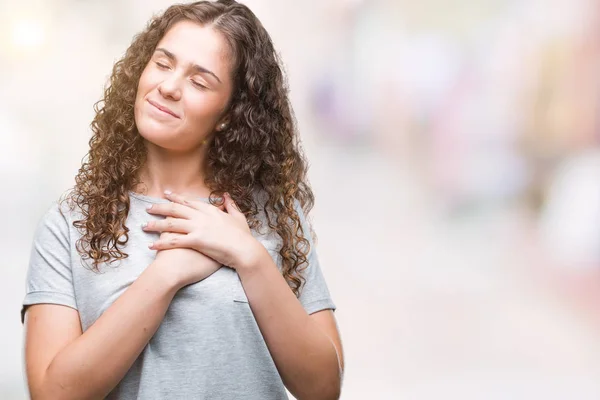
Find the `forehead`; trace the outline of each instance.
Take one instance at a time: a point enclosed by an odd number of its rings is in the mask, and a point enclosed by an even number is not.
[[[181,63],[187,65],[196,64],[206,68],[217,74],[222,80],[227,78],[229,74],[229,50],[228,45],[222,35],[209,26],[203,26],[191,21],[180,21],[170,28],[165,34],[156,47],[164,48],[172,53],[176,56],[178,64]]]

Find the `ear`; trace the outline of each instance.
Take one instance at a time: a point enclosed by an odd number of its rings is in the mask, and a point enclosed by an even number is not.
[[[221,118],[216,125],[216,126],[215,130],[219,132],[226,131],[229,126],[230,121],[229,116],[224,116],[226,117]]]

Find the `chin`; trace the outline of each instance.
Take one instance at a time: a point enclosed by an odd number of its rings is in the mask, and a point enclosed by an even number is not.
[[[180,152],[185,152],[193,149],[187,144],[182,142],[181,138],[171,129],[157,129],[154,127],[149,129],[144,127],[143,124],[138,129],[139,134],[147,141],[155,146],[162,148],[162,149]]]
[[[139,133],[146,141],[150,142],[155,145],[166,148],[173,148],[176,143],[175,136],[172,129],[168,129],[163,127],[153,126],[155,124],[146,124],[142,122],[136,126]]]

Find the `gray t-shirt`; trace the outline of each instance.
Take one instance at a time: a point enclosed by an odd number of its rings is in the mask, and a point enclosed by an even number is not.
[[[233,269],[223,267],[207,278],[180,290],[174,298],[158,330],[118,386],[109,394],[108,399],[248,399],[264,400],[289,398],[251,310],[238,274]],[[35,233],[26,284],[26,293],[23,306],[42,303],[61,304],[78,310],[83,330],[87,330],[99,317],[136,279],[155,258],[156,251],[148,249],[147,244],[157,239],[159,234],[143,232],[140,225],[146,221],[163,218],[145,212],[149,203],[169,202],[167,200],[130,193],[131,207],[126,223],[130,230],[129,239],[123,250],[130,256],[115,266],[100,265],[101,273],[93,272],[84,263],[75,246],[80,234],[71,223],[81,215],[56,202],[42,219]],[[305,218],[301,209],[297,207],[306,237],[310,243],[309,265],[304,272],[306,281],[299,299],[308,314],[325,309],[335,309],[322,273]],[[253,235],[264,245],[276,263],[281,268],[278,251],[281,241],[276,232],[269,232],[266,223],[260,233],[253,231]]]

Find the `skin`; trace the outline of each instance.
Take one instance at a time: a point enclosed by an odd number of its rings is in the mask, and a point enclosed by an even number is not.
[[[283,278],[268,252],[251,234],[246,219],[229,196],[225,195],[225,211],[208,204],[168,191],[164,194],[173,203],[167,204],[155,204],[147,209],[148,213],[167,217],[161,221],[149,221],[142,229],[149,232],[175,232],[180,235],[174,240],[160,239],[149,247],[160,251],[182,248],[190,248],[207,255],[237,271],[249,301],[251,309],[284,383],[290,392],[298,399],[331,399],[339,397],[343,367],[342,345],[332,310],[325,310],[308,315]]]
[[[207,197],[210,192],[204,185],[203,163],[206,151],[205,143],[222,130],[221,125],[228,122],[226,112],[233,86],[228,58],[229,50],[222,36],[209,27],[204,27],[189,21],[182,21],[173,26],[161,40],[140,78],[135,105],[135,120],[139,133],[145,140],[147,151],[147,161],[142,170],[140,178],[150,196],[161,197],[165,189]],[[159,110],[156,106],[168,109],[175,115]]]
[[[32,399],[103,399],[122,379],[161,323],[172,299],[180,288],[206,278],[223,264],[236,270],[239,275],[255,318],[284,383],[293,395],[300,399],[334,399],[339,397],[343,367],[342,345],[333,312],[326,310],[308,315],[285,281],[265,248],[252,236],[245,217],[227,194],[222,208],[192,200],[196,196],[207,197],[202,168],[205,152],[203,143],[222,130],[219,125],[228,122],[226,112],[231,93],[231,73],[227,58],[228,49],[222,37],[209,27],[203,27],[187,21],[176,24],[161,40],[153,56],[140,78],[135,107],[136,124],[146,143],[148,155],[140,176],[146,194],[160,198],[166,189],[170,204],[154,204],[147,212],[165,217],[163,221],[148,223],[143,230],[161,232],[160,239],[151,246],[158,251],[156,258],[130,287],[83,333],[76,310],[61,305],[40,304],[29,307],[26,314],[25,353],[28,383]],[[199,70],[195,64],[217,76]]]

